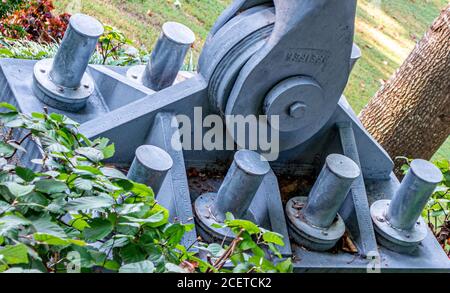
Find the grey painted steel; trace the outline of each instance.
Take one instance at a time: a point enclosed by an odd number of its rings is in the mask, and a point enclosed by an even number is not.
[[[69,88],[76,88],[80,86],[80,83],[87,67],[90,58],[94,52],[96,47],[98,38],[103,34],[103,28],[102,24],[92,17],[82,14],[75,14],[70,18],[69,25],[59,49],[54,59],[53,66],[50,73],[51,80],[59,85]]]
[[[139,183],[145,184],[151,187],[156,195],[158,194],[167,174],[173,165],[173,161],[169,154],[161,148],[151,145],[144,145],[137,148],[134,160],[130,168],[127,176],[129,179]]]
[[[306,125],[295,131],[288,131],[280,133],[280,150],[288,150],[304,142],[318,132],[332,116],[349,77],[350,69],[349,65],[353,43],[353,36],[356,1],[352,0],[342,2],[325,0],[311,1],[285,0],[275,0],[276,19],[275,27],[269,40],[243,67],[237,79],[228,101],[225,114],[230,115],[260,115],[265,95],[279,82],[294,76],[308,76],[313,79],[323,88],[324,100],[317,101],[320,111],[316,113],[317,117],[315,123]]]
[[[297,243],[314,250],[323,251],[332,248],[345,232],[345,224],[338,212],[348,193],[354,180],[360,176],[360,169],[352,160],[342,155],[336,154],[332,154],[327,157],[323,168],[307,199],[303,197],[297,197],[292,199],[287,203],[286,210],[292,234]]]
[[[324,98],[323,91],[320,85],[315,81],[308,77],[293,77],[283,81],[274,87],[267,95],[264,102],[264,113],[270,117],[274,115],[279,117],[279,130],[285,132],[297,130],[308,125],[314,124],[317,119],[317,114],[321,109],[321,103]]]
[[[214,216],[218,221],[222,222],[226,219],[225,214],[230,211],[237,219],[243,217],[247,211],[255,195],[261,184],[264,177],[270,170],[270,165],[262,156],[254,152],[246,150],[243,150],[236,152],[233,162],[217,194],[217,198],[211,210]]]
[[[355,180],[347,197],[346,202],[341,209],[340,214],[344,219],[350,232],[352,237],[356,242],[360,254],[365,257],[369,255],[379,254],[371,217],[370,216],[370,210],[364,180],[364,175],[362,174]],[[361,169],[361,165],[359,153],[356,143],[354,131],[351,123],[339,123],[338,125],[341,143],[344,155],[352,159]]]
[[[411,162],[410,169],[408,173],[403,180],[399,189],[396,193],[391,202],[386,216],[389,222],[396,228],[407,230],[412,228],[415,226],[416,222],[437,185],[442,182],[443,178],[441,171],[433,164],[424,160],[418,159]]]
[[[98,38],[103,34],[103,26],[95,19],[89,16],[82,14],[75,14],[70,18],[69,25],[65,33],[63,40],[54,59],[43,60],[38,62],[34,69],[35,92],[37,97],[47,104],[58,109],[75,112],[80,110],[86,105],[87,99],[91,96],[94,91],[94,83],[92,78],[86,71],[90,59],[96,47]]]
[[[329,87],[330,99],[325,101],[324,110],[333,108],[331,117],[322,127],[319,112],[316,129],[309,127],[310,135],[301,130],[282,133],[281,140],[285,145],[277,161],[270,164],[279,177],[284,174],[309,176],[311,171],[321,167],[326,156],[332,153],[340,153],[344,149],[357,147],[365,185],[354,183],[351,198],[355,190],[363,198],[364,185],[370,204],[382,199],[390,200],[400,186],[392,173],[393,163],[389,156],[364,128],[344,97],[339,97],[342,83],[358,56],[354,46],[351,51],[347,32],[353,30],[353,26],[346,26],[353,18],[354,1],[311,0],[299,0],[291,7],[292,1],[275,1],[275,7],[270,7],[273,2],[261,0],[247,1],[234,1],[229,10],[220,17],[207,40],[200,59],[199,73],[189,79],[157,92],[128,79],[125,74],[129,68],[124,67],[89,65],[86,70],[92,77],[95,87],[84,108],[74,113],[48,106],[36,97],[41,91],[33,92],[33,67],[37,61],[5,59],[0,60],[0,87],[2,100],[12,103],[25,113],[40,111],[45,106],[52,112],[61,113],[81,122],[80,131],[90,138],[101,136],[110,138],[116,145],[116,156],[108,163],[131,164],[138,146],[149,144],[159,146],[170,154],[174,162],[160,189],[157,200],[170,210],[172,222],[195,223],[190,197],[194,190],[188,186],[186,168],[199,167],[223,169],[233,158],[233,151],[203,151],[174,149],[171,143],[173,135],[179,139],[177,123],[170,124],[176,114],[186,115],[194,122],[193,107],[201,107],[204,116],[215,113],[225,114],[227,104],[234,103],[228,96],[235,96],[237,89],[249,85],[248,93],[260,96],[257,102],[239,100],[243,104],[235,107],[236,112],[263,113],[263,102],[268,92],[285,79],[284,73],[290,72],[289,77],[302,76],[315,66],[309,63],[287,64],[279,60],[293,51],[294,60],[301,61],[304,55],[294,55],[306,48],[319,51],[325,49],[332,53],[323,68],[330,71],[330,78],[325,83],[313,73],[307,75],[325,89]],[[431,233],[427,233],[425,239],[408,254],[391,251],[379,236],[381,271],[450,271],[448,259]],[[279,188],[274,172],[269,172],[264,178],[245,216],[266,228],[287,236],[288,232],[282,211],[280,189],[286,188],[282,179]],[[367,271],[371,261],[339,250],[335,253],[311,251],[298,246],[294,240],[291,251],[288,246],[282,255],[295,255],[294,267],[296,271]],[[365,218],[369,215],[362,209],[358,210],[364,217],[357,217],[354,212],[347,218],[346,212],[355,208],[354,202],[346,200],[340,211],[357,245],[364,235],[357,227],[366,227]],[[343,147],[335,125],[340,123],[350,123],[354,134],[354,143]],[[31,159],[39,155],[39,149],[30,142],[26,147],[28,152],[19,159],[32,168]],[[286,109],[295,117],[309,114],[301,105],[293,104]],[[186,233],[183,244],[188,247],[197,239],[196,230]],[[290,232],[293,237],[302,236],[300,231],[293,233],[295,226],[291,225]],[[203,233],[202,221],[196,218],[198,232]],[[336,36],[342,36],[341,43],[332,41]],[[217,182],[217,191],[222,183],[220,178]],[[280,38],[280,32],[286,31],[290,31]],[[290,18],[289,13],[300,16]],[[318,60],[315,55],[308,60]],[[334,29],[333,35],[327,33]],[[294,9],[300,6],[306,9]],[[336,9],[329,9],[332,4]]]
[[[176,78],[182,66],[188,51],[191,46],[195,41],[195,35],[189,28],[179,23],[173,22],[168,22],[163,25],[161,34],[151,54],[150,60],[142,74],[141,80],[144,85],[156,91],[164,89],[172,85]]]
[[[421,217],[421,213],[436,187],[443,179],[441,171],[433,164],[424,160],[418,159],[411,162],[410,169],[395,194],[391,201],[387,200],[381,200],[374,203],[371,207],[371,215],[375,225],[376,231],[379,237],[379,241],[388,248],[396,251],[410,253],[414,251],[419,243],[424,240],[427,235],[428,230],[424,221]]]
[[[257,222],[253,214],[249,209],[262,184],[264,178],[271,170],[269,163],[259,154],[255,152],[247,150],[241,150],[235,153],[233,162],[227,173],[225,178],[217,193],[209,193],[202,195],[196,199],[194,206],[198,221],[197,221],[204,231],[206,235],[209,234],[214,238],[219,239],[224,237],[230,239],[233,235],[228,228],[218,228],[212,227],[212,224],[223,223],[226,219],[226,214],[231,213],[236,219],[248,219]]]
[[[161,112],[156,115],[154,119],[153,124],[144,143],[155,145],[163,149],[169,154],[173,161],[173,165],[170,171],[169,171],[157,197],[158,202],[169,210],[170,214],[170,220],[187,224],[194,224],[194,217],[187,179],[185,160],[182,149],[178,149],[175,142],[180,142],[180,134],[178,128],[178,122],[175,115],[169,112]],[[185,233],[181,243],[187,247],[191,247],[189,251],[198,251],[192,245],[197,239],[197,234],[195,229]]]
[[[303,213],[307,221],[313,225],[324,228],[328,227],[332,224],[354,181],[360,174],[360,169],[352,160],[342,155],[336,154],[327,156],[325,165],[320,174],[309,195],[308,202],[304,208]]]

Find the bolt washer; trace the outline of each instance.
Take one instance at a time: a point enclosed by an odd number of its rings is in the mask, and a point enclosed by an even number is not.
[[[308,198],[306,197],[296,197],[289,200],[286,206],[286,213],[288,220],[288,225],[290,230],[290,234],[298,244],[305,246],[307,248],[317,251],[326,251],[334,247],[338,241],[345,233],[345,224],[340,215],[338,215],[332,225],[327,228],[317,227],[308,223],[301,213],[301,209],[294,208],[294,205],[306,205]]]
[[[410,253],[414,252],[420,242],[424,240],[428,234],[426,222],[420,217],[414,227],[410,230],[403,230],[393,227],[386,218],[386,214],[389,207],[390,200],[379,200],[372,204],[370,211],[379,243],[389,249],[401,253]]]
[[[79,87],[77,88],[70,88],[55,84],[50,77],[50,73],[53,63],[53,59],[45,59],[37,62],[34,67],[34,87],[36,96],[44,103],[58,109],[75,112],[81,110],[85,106],[88,99],[91,96],[95,89],[94,81],[90,75],[86,72],[84,74]]]
[[[197,198],[194,204],[194,212],[196,216],[196,221],[199,226],[199,233],[203,240],[210,242],[219,241],[225,240],[226,243],[230,243],[234,239],[236,235],[232,232],[230,228],[221,228],[213,227],[214,224],[223,225],[223,223],[217,221],[212,213],[211,209],[216,199],[217,193],[205,193]],[[256,220],[251,212],[247,210],[247,213],[244,218],[253,222],[256,222]]]

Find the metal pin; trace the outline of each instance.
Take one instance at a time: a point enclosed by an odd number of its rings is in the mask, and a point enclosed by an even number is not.
[[[98,39],[103,33],[103,27],[101,23],[92,17],[82,14],[75,14],[70,18],[69,25],[65,33],[63,40],[57,53],[54,59],[50,75],[53,82],[59,85],[70,88],[78,88],[88,65],[90,57],[91,57],[96,47]]]
[[[227,211],[231,213],[237,218],[242,218],[247,212],[254,197],[262,182],[264,177],[270,170],[270,165],[262,156],[255,152],[247,150],[242,150],[235,153],[234,160],[217,194],[217,196],[211,210],[216,219],[220,221],[225,221]]]
[[[318,227],[329,228],[334,221],[338,212],[348,193],[354,180],[360,175],[360,169],[352,160],[342,155],[336,154],[332,154],[326,158],[326,162],[320,174],[309,195],[308,201],[303,210],[303,214],[309,223]]]
[[[427,161],[419,159],[412,161],[409,171],[403,180],[398,190],[392,200],[388,209],[386,217],[390,224],[395,227],[402,230],[409,230],[413,228],[417,222],[425,206],[436,187],[443,179],[441,171],[433,164]]]
[[[143,145],[136,149],[135,158],[131,166],[127,176],[129,179],[139,183],[145,184],[151,187],[156,195],[157,195],[169,170],[173,167],[173,161],[169,154],[164,150],[158,147],[151,145]]]
[[[172,85],[176,78],[178,73],[184,62],[187,52],[195,40],[195,35],[189,28],[181,24],[174,22],[168,22],[163,25],[161,35],[155,47],[152,52],[149,62],[145,68],[142,79],[144,85],[156,91],[159,91]]]

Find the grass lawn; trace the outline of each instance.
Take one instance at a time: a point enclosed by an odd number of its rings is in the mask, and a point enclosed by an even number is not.
[[[356,112],[360,111],[379,88],[392,74],[400,65],[442,9],[449,0],[358,0],[358,5],[355,40],[363,52],[363,57],[356,65],[345,93]],[[198,39],[193,50],[197,56],[201,50],[203,41],[217,17],[232,0],[179,0],[181,7],[177,8],[174,0],[54,0],[57,9],[61,11],[76,12],[81,11],[99,18],[103,23],[111,25],[123,31],[130,38],[150,49],[158,36],[161,25],[165,22],[171,20],[187,24],[196,34]],[[435,159],[444,158],[450,158],[450,137],[435,156]]]

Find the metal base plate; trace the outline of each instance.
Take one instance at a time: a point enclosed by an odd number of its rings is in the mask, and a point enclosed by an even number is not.
[[[34,91],[37,97],[43,102],[55,108],[67,111],[71,111],[75,112],[80,110],[85,107],[87,101],[94,91],[94,82],[91,76],[86,72],[83,76],[80,87],[76,88],[70,88],[55,84],[50,77],[50,72],[52,68],[53,59],[47,59],[37,62],[33,69],[34,85]]]
[[[338,214],[335,221],[329,228],[324,228],[316,227],[308,223],[301,213],[301,209],[307,202],[307,197],[296,197],[289,200],[286,206],[286,213],[288,220],[288,224],[290,228],[291,234],[297,243],[316,251],[325,251],[334,247],[339,239],[345,234],[345,225],[343,220]]]
[[[126,73],[127,78],[130,80],[140,84],[143,84],[142,78],[146,65],[136,65],[129,68]],[[179,72],[173,84],[177,84],[191,78],[195,75],[195,73],[187,71],[179,71]]]
[[[397,229],[391,225],[385,216],[387,210],[389,206],[390,200],[379,200],[372,204],[370,211],[379,243],[383,245],[387,248],[402,253],[411,253],[417,248],[418,244],[426,238],[428,232],[426,224],[421,217],[417,220],[415,227],[409,231]]]

